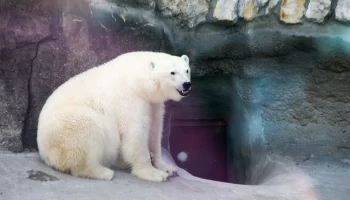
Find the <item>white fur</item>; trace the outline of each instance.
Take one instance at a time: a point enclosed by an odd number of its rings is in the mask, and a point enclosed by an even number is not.
[[[114,166],[126,167],[131,166],[131,173],[145,180],[156,181],[164,181],[176,171],[175,167],[163,162],[161,154],[161,138],[164,110],[164,102],[169,100],[180,101],[182,97],[177,90],[183,90],[182,83],[190,81],[190,71],[188,57],[184,55],[180,57],[168,55],[164,53],[144,52],[132,52],[120,56],[100,66],[93,68],[70,79],[54,91],[45,104],[39,117],[37,141],[40,155],[46,164],[53,167],[62,172],[68,172],[76,176],[100,179],[111,180],[115,173],[110,168]],[[149,155],[153,156],[153,167]],[[175,71],[175,75],[170,74]]]

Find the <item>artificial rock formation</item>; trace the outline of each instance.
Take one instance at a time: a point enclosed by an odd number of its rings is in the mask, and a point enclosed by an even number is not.
[[[339,0],[336,7],[335,14],[336,19],[343,22],[350,22],[350,0]]]
[[[164,0],[159,1],[147,0],[137,1],[136,2],[142,5],[146,5],[153,9],[158,8],[162,16],[176,18],[180,22],[191,28],[210,21],[228,25],[232,25],[238,22],[238,18],[242,18],[246,21],[251,21],[262,16],[267,16],[274,12],[280,14],[280,21],[287,24],[298,24],[302,22],[304,17],[309,20],[318,23],[324,22],[327,17],[332,13],[335,13],[335,19],[345,22],[350,22],[350,13],[350,4],[349,0],[339,0],[335,10],[331,10],[331,0],[311,0],[307,5],[305,0],[223,0],[212,1],[204,0],[190,1],[180,0],[176,1]],[[91,0],[94,1],[105,1],[103,0]],[[212,16],[213,20],[208,20]]]
[[[331,2],[331,0],[311,0],[306,11],[305,16],[307,18],[314,21],[319,23],[324,22],[325,18],[330,14]]]
[[[350,22],[350,4],[349,0],[339,0],[335,10],[331,10],[331,0],[311,0],[307,5],[305,0],[226,0],[208,1],[204,0],[190,1],[180,1],[161,0],[157,6],[155,1],[150,0],[141,2],[152,7],[158,7],[164,17],[174,17],[191,28],[206,22],[208,18],[209,13],[213,13],[213,21],[216,22],[227,25],[233,25],[238,21],[237,16],[244,19],[246,21],[251,21],[258,17],[269,15],[274,11],[279,13],[281,22],[288,24],[298,24],[302,22],[304,17],[312,21],[319,23],[324,22],[325,20],[332,12],[335,13],[335,18],[340,21],[346,22]],[[281,3],[281,7],[278,7],[279,3]],[[210,7],[214,10],[211,12]]]
[[[253,1],[259,12],[251,21],[245,23],[245,19],[237,19],[240,1],[197,1],[202,5],[197,8],[191,1],[108,0],[75,1],[17,0],[0,3],[0,75],[0,148],[15,151],[21,151],[25,148],[36,149],[36,131],[38,116],[46,99],[56,87],[74,75],[111,59],[123,53],[140,50],[160,51],[178,55],[187,54],[190,58],[194,82],[193,96],[202,84],[195,84],[196,78],[207,84],[192,102],[190,97],[177,105],[176,109],[167,106],[169,115],[185,108],[188,117],[194,115],[196,109],[211,117],[228,119],[231,128],[228,141],[232,145],[231,159],[239,159],[243,165],[236,168],[251,170],[244,179],[255,169],[248,164],[258,163],[260,158],[266,158],[260,153],[287,155],[304,159],[311,155],[346,157],[349,153],[350,123],[349,95],[350,91],[349,75],[350,69],[350,43],[348,35],[350,27],[345,23],[339,23],[331,14],[323,25],[313,22],[321,19],[314,11],[312,2],[307,6],[313,20],[302,21],[300,12],[284,15],[287,22],[304,22],[297,25],[282,23],[278,17],[281,8],[276,1]],[[302,4],[288,4],[282,7],[285,12],[297,5],[302,9]],[[229,8],[223,14],[217,9]],[[337,13],[337,9],[330,8],[330,13]],[[175,2],[177,7],[170,3]]]
[[[257,9],[256,4],[255,0],[245,0],[247,1],[243,1],[244,3],[240,5],[245,5],[241,7],[242,11],[241,11],[243,14],[243,18],[247,21],[251,21],[257,16],[258,12],[258,7]]]
[[[158,5],[161,12],[163,16],[168,17],[175,17],[179,19],[180,21],[184,21],[189,27],[193,27],[205,21],[209,10],[209,5],[208,0],[193,0],[189,1],[171,0],[160,0]]]
[[[238,19],[237,10],[238,12],[238,0],[218,0],[215,7],[213,15],[213,17],[216,21],[230,24],[234,24]]]
[[[304,9],[305,0],[283,0],[282,2],[280,14],[280,20],[285,23],[290,24],[295,24],[300,23],[304,13]]]
[[[2,148],[17,152],[23,150],[22,138],[25,127],[27,127],[28,115],[31,108],[30,102],[33,97],[29,90],[31,89],[29,85],[33,79],[33,63],[37,56],[40,43],[48,40],[53,37],[54,21],[55,15],[49,15],[52,11],[50,7],[42,9],[29,1],[13,1],[9,2],[0,2],[0,117],[0,148]]]

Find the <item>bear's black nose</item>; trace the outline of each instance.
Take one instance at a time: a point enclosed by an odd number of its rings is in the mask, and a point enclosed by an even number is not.
[[[184,90],[189,90],[191,86],[191,82],[184,82],[183,85]]]

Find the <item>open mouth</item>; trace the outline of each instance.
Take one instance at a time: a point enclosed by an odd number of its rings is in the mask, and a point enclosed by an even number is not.
[[[190,89],[188,90],[181,90],[183,91],[177,90],[181,96],[185,96],[184,97],[189,95]]]

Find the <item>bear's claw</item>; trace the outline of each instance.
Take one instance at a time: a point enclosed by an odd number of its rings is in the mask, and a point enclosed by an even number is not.
[[[171,171],[168,170],[166,171],[169,175],[169,177],[175,177],[179,176],[177,172],[175,171]]]

